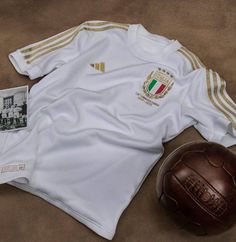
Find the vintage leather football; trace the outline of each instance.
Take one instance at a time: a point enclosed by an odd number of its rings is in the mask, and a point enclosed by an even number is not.
[[[187,225],[187,228],[199,235],[219,233],[228,228],[234,223],[236,211],[236,155],[228,149],[221,145],[211,142],[203,142],[191,142],[180,147],[173,152],[165,159],[158,172],[157,177],[156,190],[160,203],[166,207],[168,211],[172,211],[172,216],[183,224]]]

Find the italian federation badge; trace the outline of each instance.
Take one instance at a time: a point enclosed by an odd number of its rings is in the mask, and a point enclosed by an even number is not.
[[[148,76],[146,80],[143,85],[143,90],[144,92],[147,97],[155,99],[164,97],[171,88],[173,85],[173,76],[169,73],[164,70],[165,69],[158,68],[158,70],[154,71],[151,72]]]

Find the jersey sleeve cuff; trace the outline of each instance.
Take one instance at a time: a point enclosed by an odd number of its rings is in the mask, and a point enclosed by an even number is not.
[[[219,143],[220,143],[225,146],[228,147],[235,145],[236,145],[236,138],[235,138],[228,134],[224,135],[221,139]]]
[[[8,164],[0,165],[0,184],[6,183],[14,180],[15,181],[21,183],[25,183],[29,182],[32,172],[33,166],[33,162],[29,161],[25,162],[9,163]]]
[[[194,126],[207,141],[215,142],[220,144],[226,147],[230,147],[231,146],[236,145],[236,131],[234,127],[233,129],[233,124],[228,120],[220,116],[219,117],[215,119],[215,127],[213,124],[212,127],[207,127],[199,123],[199,122],[194,125]]]
[[[223,132],[214,132],[213,137],[212,139],[218,143],[226,147],[230,147],[231,146],[236,145],[236,131],[232,126],[232,124],[228,121],[219,117],[216,121],[216,122],[221,123],[217,120],[221,120],[221,122],[224,128],[221,129],[225,131]]]
[[[16,51],[9,54],[8,57],[10,61],[14,67],[16,71],[20,74],[29,76],[30,79],[33,80],[43,75],[39,67],[37,66],[29,67],[31,66],[27,65],[24,59],[22,54],[21,54],[20,50],[16,50]]]
[[[212,141],[216,142],[226,147],[230,147],[231,146],[236,145],[236,136],[235,138],[232,134],[228,133],[223,134],[225,135],[217,135],[215,134],[212,139]]]

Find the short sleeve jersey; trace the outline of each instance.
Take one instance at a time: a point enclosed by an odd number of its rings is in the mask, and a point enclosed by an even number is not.
[[[86,22],[48,38],[19,49],[9,54],[9,58],[16,71],[32,79],[44,77],[32,87],[29,94],[28,112],[28,129],[15,132],[8,132],[0,134],[1,164],[0,182],[5,182],[43,198],[50,203],[60,208],[105,238],[112,239],[114,235],[119,218],[139,189],[144,180],[163,153],[163,143],[174,138],[188,127],[194,126],[206,140],[216,142],[228,147],[236,143],[236,105],[226,92],[226,83],[216,72],[205,67],[198,57],[176,40],[172,40],[149,32],[140,24],[126,24],[95,20]]]

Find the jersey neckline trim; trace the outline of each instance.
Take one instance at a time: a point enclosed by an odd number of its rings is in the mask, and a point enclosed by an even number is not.
[[[170,54],[176,51],[182,47],[182,45],[176,40],[169,40],[161,36],[148,32],[142,24],[131,24],[128,29],[128,47],[135,56],[146,61],[157,62],[162,59],[162,60],[168,56]],[[152,42],[152,46],[150,45]]]

